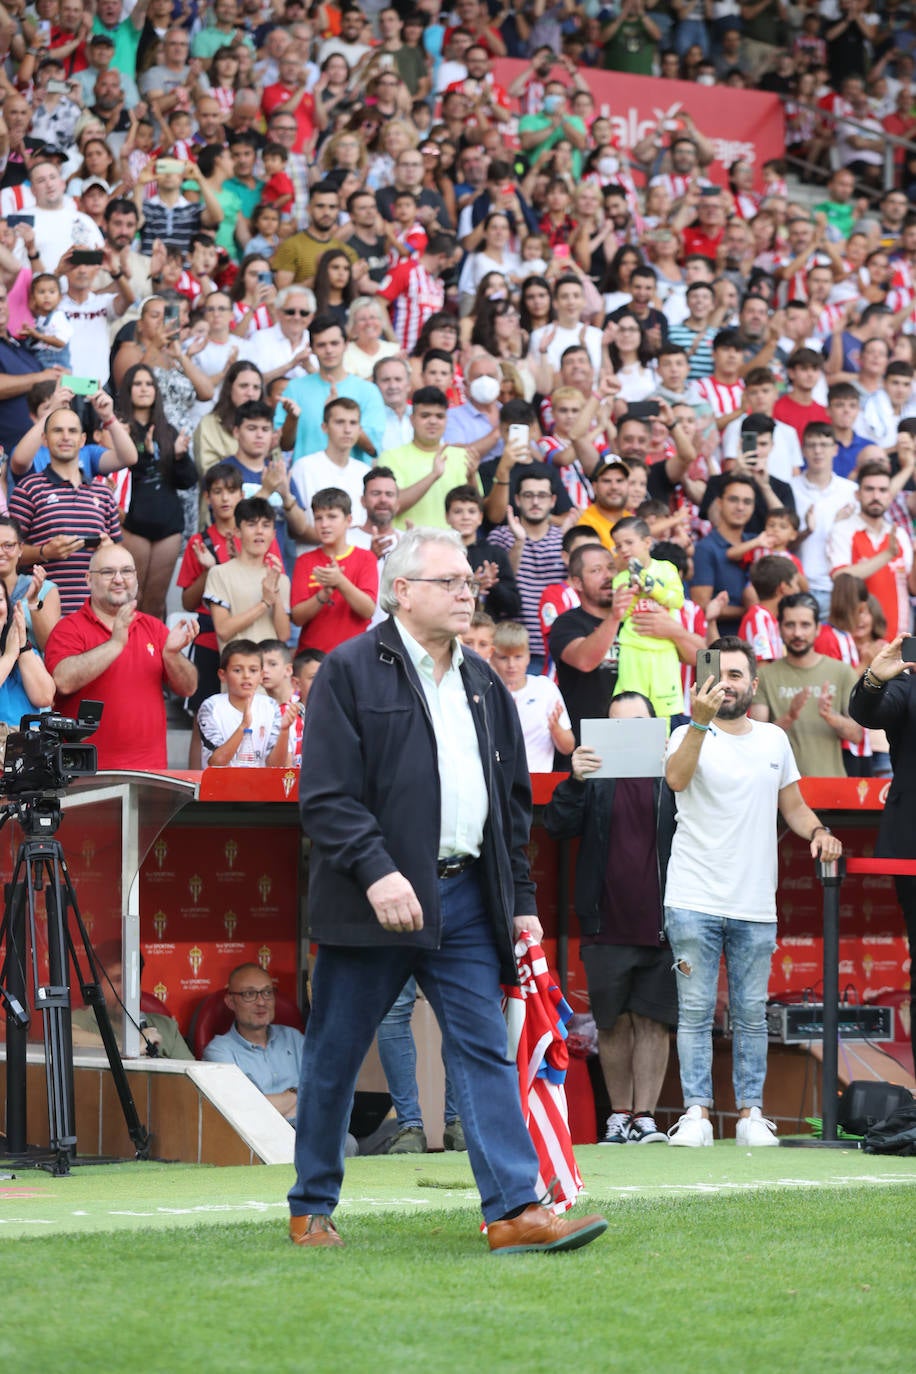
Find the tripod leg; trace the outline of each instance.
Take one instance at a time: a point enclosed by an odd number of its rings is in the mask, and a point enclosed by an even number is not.
[[[71,912],[85,951],[92,978],[84,980],[71,933],[68,926],[66,932],[70,956],[79,981],[83,997],[87,1004],[92,1006],[106,1053],[127,1129],[138,1159],[149,1159],[149,1135],[139,1117],[105,1001],[98,962],[80,911],[62,850],[58,844],[58,861],[65,899]]]
[[[59,1172],[67,1172],[66,1162],[75,1154],[76,1140],[74,1113],[74,1091],[70,996],[67,961],[68,941],[59,872],[52,857],[42,855],[29,864],[29,911],[34,913],[35,888],[44,887],[47,927],[49,971],[49,986],[38,993],[45,1019],[46,1074],[51,1148],[58,1153]]]
[[[5,958],[0,980],[7,994],[6,1039],[7,1106],[6,1117],[6,1152],[11,1155],[21,1154],[27,1149],[27,1076],[26,1057],[28,1038],[28,1024],[22,1025],[11,1015],[10,1002],[14,999],[23,1009],[28,1005],[26,987],[25,893],[20,880],[21,864],[17,863],[12,879],[5,889],[5,910],[0,935],[0,944],[5,936]]]

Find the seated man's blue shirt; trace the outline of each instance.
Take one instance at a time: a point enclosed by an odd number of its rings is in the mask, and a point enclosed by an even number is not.
[[[243,1037],[234,1024],[229,1032],[215,1037],[204,1049],[203,1058],[207,1062],[236,1063],[262,1093],[272,1095],[297,1088],[304,1037],[301,1032],[290,1026],[274,1024],[269,1027],[266,1047],[254,1044]]]

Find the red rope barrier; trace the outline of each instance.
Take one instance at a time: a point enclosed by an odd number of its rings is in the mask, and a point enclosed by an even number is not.
[[[870,858],[846,858],[846,874],[876,874],[887,875],[916,876],[916,860],[910,859]]]

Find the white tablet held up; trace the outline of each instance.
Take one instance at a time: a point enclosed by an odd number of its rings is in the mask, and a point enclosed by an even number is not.
[[[667,741],[667,726],[665,720],[657,718],[599,718],[581,720],[581,743],[599,755],[602,761],[600,769],[588,775],[591,778],[651,778],[663,776]]]

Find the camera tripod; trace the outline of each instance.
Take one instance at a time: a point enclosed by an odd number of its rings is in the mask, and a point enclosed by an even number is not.
[[[6,801],[0,829],[14,816],[24,833],[5,895],[0,944],[5,941],[5,955],[0,974],[0,995],[6,1007],[7,1101],[6,1158],[20,1165],[44,1168],[56,1175],[67,1175],[76,1156],[70,974],[71,964],[86,1004],[92,1007],[130,1138],[140,1159],[149,1158],[149,1136],[138,1115],[105,1002],[101,969],[79,910],[62,844],[55,836],[61,821],[61,803],[56,796],[38,795]],[[50,1137],[49,1151],[31,1149],[27,1144],[27,1102],[26,1057],[30,1019],[27,996],[27,949],[31,957],[33,1006],[42,1012]],[[41,982],[36,935],[37,896],[44,892],[48,953],[48,982]],[[70,923],[70,916],[84,949],[88,973],[84,975]]]

